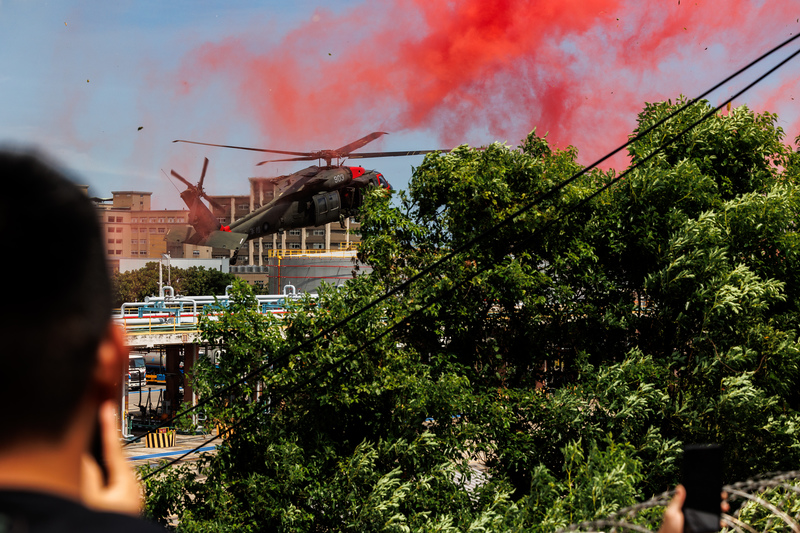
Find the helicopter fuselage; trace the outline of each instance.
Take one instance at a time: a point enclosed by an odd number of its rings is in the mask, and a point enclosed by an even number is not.
[[[359,167],[330,166],[326,167],[311,166],[293,174],[275,179],[275,196],[273,200],[227,226],[220,223],[217,217],[203,202],[198,187],[191,187],[180,194],[190,211],[189,220],[194,232],[180,231],[171,232],[167,239],[191,244],[220,246],[233,249],[245,241],[292,229],[318,226],[337,221],[342,222],[347,218],[356,215],[363,202],[364,189],[370,185],[390,189],[388,181],[378,172]]]
[[[363,200],[363,189],[369,185],[390,188],[389,184],[379,172],[367,171],[361,167],[319,167],[313,166],[279,180],[275,199],[245,216],[231,223],[229,231],[247,234],[248,240],[291,229],[319,226],[355,215]]]

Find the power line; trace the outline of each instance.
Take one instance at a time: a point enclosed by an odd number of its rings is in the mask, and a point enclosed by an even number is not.
[[[218,390],[207,398],[200,401],[194,406],[181,412],[148,432],[151,433],[169,425],[173,420],[191,413],[262,373],[272,366],[281,363],[300,351],[311,346],[314,342],[335,331],[437,269],[464,251],[492,236],[496,231],[513,223],[516,219],[605,161],[644,137],[661,125],[670,120],[727,83],[786,46],[800,38],[799,34],[782,42],[699,95],[656,122],[611,152],[571,176],[496,224],[478,234],[419,272],[358,310],[330,326],[274,359],[243,376],[238,380]],[[734,99],[740,96],[762,81],[800,53],[798,49],[759,77],[664,143],[605,185],[569,209],[517,244],[523,244],[529,242],[541,233],[543,229],[548,229],[577,210],[682,137],[698,125],[709,118]],[[360,352],[363,347],[344,356],[337,365],[352,356]],[[145,437],[147,433],[128,442],[128,445]],[[478,275],[482,269],[471,276],[468,280]],[[182,460],[182,456],[169,464]]]

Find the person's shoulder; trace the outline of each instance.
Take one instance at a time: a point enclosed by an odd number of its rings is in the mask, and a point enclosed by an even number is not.
[[[32,533],[80,532],[93,533],[107,532],[120,533],[164,533],[164,529],[153,523],[137,517],[115,513],[93,511],[78,503],[58,496],[34,492],[0,490],[0,530],[4,526],[11,531],[26,531]]]

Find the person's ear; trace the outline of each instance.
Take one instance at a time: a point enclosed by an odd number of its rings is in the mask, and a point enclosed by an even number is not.
[[[125,343],[124,330],[115,324],[111,323],[97,350],[97,360],[94,375],[95,386],[102,400],[116,398],[120,390],[123,377],[128,372],[128,355],[129,351]]]

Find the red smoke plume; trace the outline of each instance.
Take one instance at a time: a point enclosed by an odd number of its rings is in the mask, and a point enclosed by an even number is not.
[[[515,144],[534,128],[558,146],[576,145],[587,163],[625,141],[644,102],[673,98],[682,93],[692,97],[800,28],[789,2],[763,2],[740,0],[674,0],[659,3],[634,0],[396,0],[355,7],[341,16],[318,9],[309,22],[288,32],[278,45],[266,47],[231,36],[226,42],[204,44],[185,59],[177,80],[181,91],[191,92],[195,86],[222,79],[230,83],[243,116],[256,121],[265,138],[252,141],[282,148],[306,149],[339,146],[372,130],[433,132],[444,146],[467,142],[478,145],[500,139]],[[771,111],[792,111],[785,91],[776,91]],[[751,108],[763,109],[759,102],[747,101]],[[791,139],[800,132],[787,127]]]

